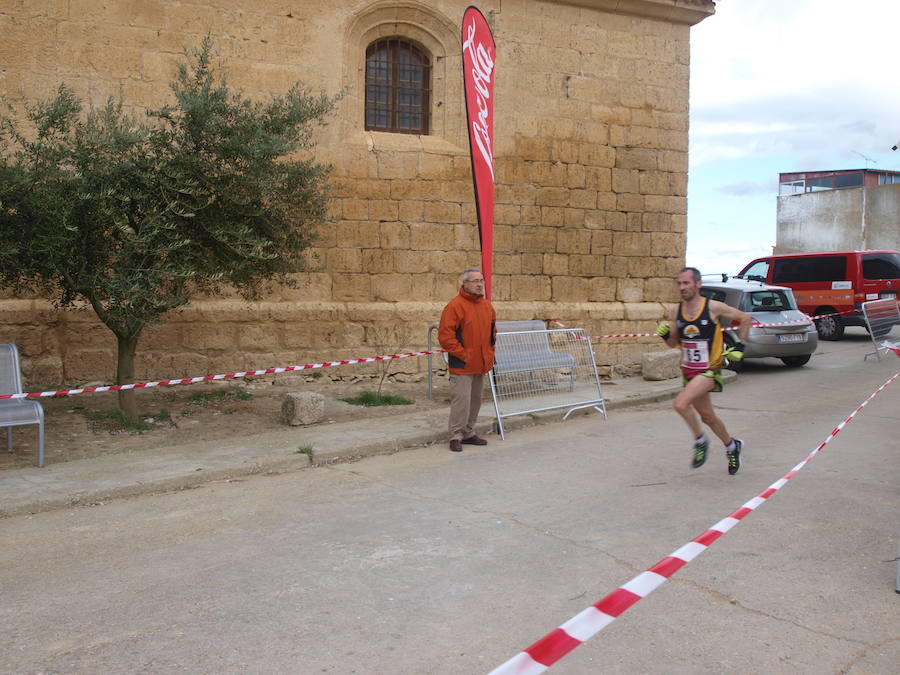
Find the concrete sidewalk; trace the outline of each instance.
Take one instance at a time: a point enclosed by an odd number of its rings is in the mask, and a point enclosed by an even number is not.
[[[178,489],[214,480],[231,479],[250,474],[291,470],[334,461],[347,461],[370,455],[392,452],[399,449],[445,442],[448,409],[439,409],[416,413],[401,413],[385,418],[301,427],[293,427],[251,437],[192,443],[151,452],[115,454],[54,464],[43,468],[34,467],[0,472],[0,516],[39,512],[72,505],[89,505],[113,498]],[[679,379],[652,382],[635,377],[602,382],[602,391],[608,412],[623,407],[673,398],[682,387]],[[527,416],[507,418],[503,424],[508,433],[515,434],[517,429],[539,423],[560,422],[565,410],[555,410]],[[477,428],[481,435],[489,434],[495,423],[493,402],[483,405]],[[501,443],[499,436],[489,436],[490,443]],[[726,380],[736,377],[731,371],[724,371]]]

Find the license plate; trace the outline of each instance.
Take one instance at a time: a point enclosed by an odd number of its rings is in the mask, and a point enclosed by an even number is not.
[[[896,292],[881,292],[880,297],[883,299],[892,299],[896,298]]]
[[[807,341],[807,337],[806,333],[800,333],[796,334],[785,334],[777,335],[777,342],[782,343],[794,343],[805,342]]]

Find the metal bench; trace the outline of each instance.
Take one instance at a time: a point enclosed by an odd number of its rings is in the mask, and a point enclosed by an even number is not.
[[[547,329],[541,320],[498,322],[494,367],[489,376],[501,440],[505,437],[503,420],[509,417],[560,409],[566,409],[563,419],[567,419],[574,411],[592,408],[606,415],[599,379],[591,343],[584,330],[579,328]]]
[[[574,386],[575,366],[575,359],[571,354],[555,352],[550,345],[549,334],[543,321],[538,320],[496,322],[497,333],[506,334],[507,339],[498,339],[495,350],[494,374],[499,375],[529,373],[533,375],[539,371],[556,371],[568,369],[570,377],[570,389]]]
[[[539,320],[523,320],[521,321],[497,321],[496,328],[498,333],[515,333],[508,339],[498,339],[495,349],[495,360],[493,373],[497,375],[556,371],[570,369],[570,391],[574,384],[576,359],[570,354],[556,352],[551,349],[549,334],[543,321]],[[438,329],[438,325],[433,325],[428,328],[426,346],[428,365],[428,398],[433,399],[433,364],[432,359],[433,335]],[[445,351],[441,356],[445,364],[449,361]],[[516,341],[510,341],[514,336]]]
[[[0,399],[0,428],[6,427],[8,451],[12,452],[12,427],[35,424],[39,425],[38,443],[38,467],[44,467],[44,415],[42,406],[38,401],[23,399]],[[0,344],[0,394],[23,394],[18,350],[15,344]]]

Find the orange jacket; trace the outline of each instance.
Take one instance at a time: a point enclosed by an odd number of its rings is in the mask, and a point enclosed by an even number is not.
[[[461,288],[459,294],[446,305],[442,313],[439,326],[438,337],[441,347],[448,352],[449,371],[454,374],[483,374],[491,370],[494,362],[494,354],[496,313],[490,302],[483,297],[470,294]]]

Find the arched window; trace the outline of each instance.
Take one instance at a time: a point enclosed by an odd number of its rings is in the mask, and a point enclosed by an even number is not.
[[[431,67],[428,55],[419,47],[398,38],[377,40],[366,49],[366,65],[365,129],[370,130],[414,134],[428,134],[430,125],[430,92]]]

